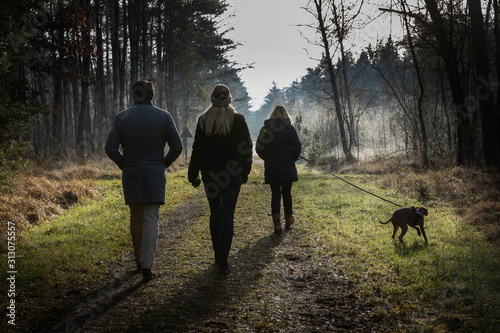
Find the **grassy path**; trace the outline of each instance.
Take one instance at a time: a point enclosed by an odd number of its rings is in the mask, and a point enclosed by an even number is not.
[[[129,242],[127,212],[121,201],[119,182],[115,180],[103,182],[104,200],[88,203],[33,231],[24,245],[25,261],[22,292],[18,297],[20,313],[18,331],[35,332],[392,332],[494,332],[500,323],[500,264],[498,250],[485,243],[472,228],[463,226],[451,208],[439,202],[428,203],[429,213],[426,223],[429,246],[411,229],[405,237],[405,243],[392,242],[392,226],[379,224],[376,219],[387,219],[395,207],[359,191],[323,173],[304,168],[300,169],[300,181],[293,186],[296,223],[292,229],[278,237],[273,234],[269,207],[270,191],[262,182],[262,165],[256,164],[247,185],[243,185],[236,211],[235,234],[230,259],[232,270],[230,276],[219,276],[214,269],[208,223],[209,211],[202,190],[190,187],[183,171],[168,177],[169,204],[162,209],[160,238],[155,267],[159,277],[146,285],[141,284],[141,276],[135,273]],[[379,186],[375,176],[344,176],[357,185],[408,206],[419,204]]]

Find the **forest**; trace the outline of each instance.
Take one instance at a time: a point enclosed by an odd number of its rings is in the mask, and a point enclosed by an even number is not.
[[[366,155],[370,156],[413,151],[420,157],[420,163],[429,167],[430,156],[448,156],[458,165],[484,164],[498,165],[499,122],[498,77],[500,41],[498,23],[498,1],[396,1],[393,7],[378,8],[381,12],[395,14],[400,18],[403,35],[402,40],[393,40],[390,35],[386,40],[375,40],[364,46],[359,54],[354,54],[348,49],[350,35],[357,34],[364,23],[360,17],[365,2],[332,1],[314,0],[305,8],[315,19],[318,39],[312,42],[324,49],[323,58],[316,68],[309,68],[306,76],[281,91],[271,87],[263,109],[263,117],[276,101],[292,106],[297,115],[302,133],[315,151],[328,152],[336,159],[354,160]]]
[[[391,15],[399,20],[404,33],[400,39],[370,40],[356,54],[350,49],[349,38],[360,31],[367,19],[361,15],[365,2],[314,0],[304,2],[304,8],[314,19],[315,23],[303,28],[314,29],[317,37],[309,43],[322,48],[323,54],[316,67],[304,69],[306,75],[280,90],[276,85],[270,87],[264,103],[257,111],[251,111],[251,99],[239,73],[252,65],[235,63],[226,55],[241,43],[226,37],[231,28],[224,19],[229,3],[217,0],[94,0],[66,1],[21,0],[2,5],[0,29],[1,120],[0,149],[3,180],[31,160],[74,157],[84,162],[87,155],[100,154],[114,115],[130,105],[129,87],[139,79],[150,79],[158,89],[154,104],[171,112],[181,135],[186,139],[192,133],[198,116],[207,106],[207,95],[214,84],[223,83],[231,87],[235,100],[234,107],[246,116],[254,138],[273,105],[285,104],[293,116],[310,159],[320,163],[349,162],[371,157],[414,152],[425,167],[431,164],[431,156],[443,157],[456,165],[499,165],[499,113],[500,33],[498,0],[438,1],[396,1],[390,6],[379,8],[380,15]]]
[[[262,105],[253,105],[242,74],[254,64],[236,62],[230,54],[246,41],[231,39],[231,0],[3,0],[0,13],[0,277],[6,283],[0,298],[3,332],[151,332],[497,332],[500,324],[500,172],[500,0],[303,0],[300,7],[312,20],[296,27],[314,33],[306,42],[322,51],[314,66],[305,67],[303,76],[283,87],[272,83]],[[280,234],[273,233],[270,205],[271,190],[265,182],[265,163],[256,156],[236,204],[233,241],[230,254],[231,275],[217,275],[210,237],[210,208],[202,188],[190,185],[186,170],[198,116],[210,105],[210,90],[220,82],[231,88],[235,110],[244,115],[254,142],[262,125],[277,104],[286,106],[302,144],[302,159],[296,162],[299,181],[292,186],[295,223]],[[141,279],[131,247],[129,210],[124,204],[121,170],[103,153],[114,115],[132,105],[131,86],[143,78],[155,84],[154,105],[170,112],[182,139],[186,155],[167,168],[167,203],[161,206],[154,280],[146,283]],[[426,239],[410,228],[404,239],[391,238],[392,227],[380,223],[392,215],[395,207],[426,207]],[[380,38],[363,30],[376,20],[398,22],[400,30]]]

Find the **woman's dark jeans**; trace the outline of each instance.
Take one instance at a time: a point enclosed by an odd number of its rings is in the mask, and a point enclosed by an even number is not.
[[[271,204],[272,214],[279,214],[281,209],[281,197],[283,197],[283,201],[284,211],[285,214],[293,214],[292,199],[291,190],[293,182],[289,183],[281,184],[271,184],[272,197],[271,198]]]
[[[220,189],[216,195],[213,193],[212,189],[208,189],[205,187],[210,208],[210,230],[216,263],[222,266],[226,266],[232,242],[234,226],[234,213],[241,186],[241,177],[231,181],[225,189]]]

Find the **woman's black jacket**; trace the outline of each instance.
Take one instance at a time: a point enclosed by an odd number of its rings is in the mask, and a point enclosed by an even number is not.
[[[301,143],[296,132],[295,128],[291,125],[289,120],[284,118],[272,118],[265,121],[264,125],[260,131],[256,145],[256,153],[264,160],[265,168],[265,182],[268,184],[279,184],[290,183],[298,180],[297,172],[295,162],[299,157],[301,150]]]
[[[245,183],[251,170],[252,160],[252,143],[247,124],[243,115],[235,113],[233,117],[233,121],[231,131],[228,135],[213,135],[208,138],[200,125],[199,120],[196,129],[191,158],[188,170],[188,181],[195,184],[201,170],[202,179],[205,185],[209,184],[221,188],[225,188],[228,184],[241,176],[243,183]]]

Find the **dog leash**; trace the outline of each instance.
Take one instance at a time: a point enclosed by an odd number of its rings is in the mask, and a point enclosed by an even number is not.
[[[405,207],[379,196],[360,187],[338,176],[331,172],[328,171],[326,172],[338,179],[358,189],[366,193],[376,197],[382,200],[392,204],[399,207]],[[312,164],[312,162],[302,156],[299,156],[299,157],[307,162]]]

